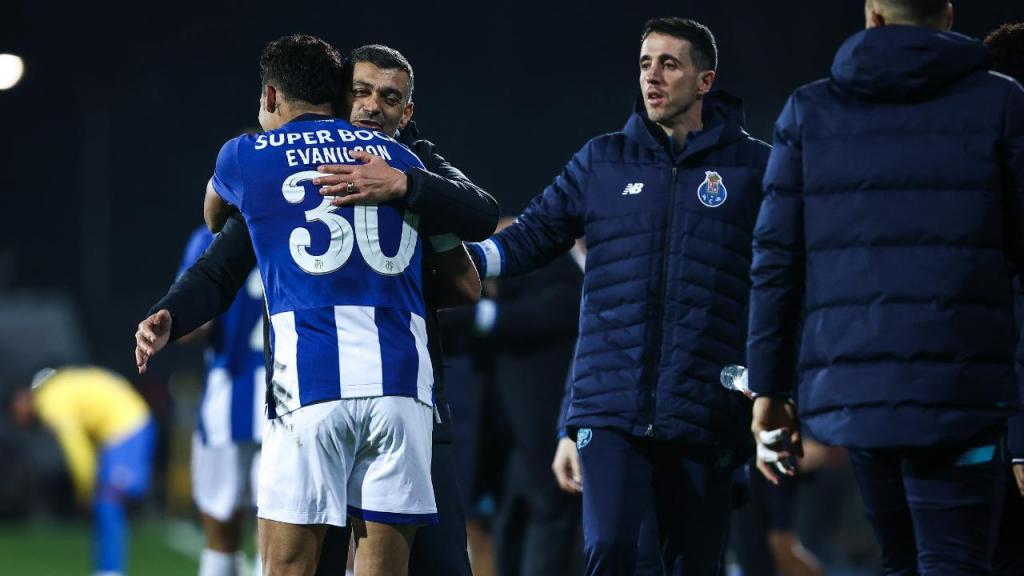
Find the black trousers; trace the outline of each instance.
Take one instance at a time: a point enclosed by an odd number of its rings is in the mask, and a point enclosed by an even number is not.
[[[862,496],[867,516],[881,545],[883,570],[886,575],[917,575],[992,574],[991,564],[1004,492],[1006,474],[999,452],[998,439],[994,436],[967,446],[906,449],[850,450],[850,458]]]
[[[435,525],[419,528],[416,532],[410,557],[409,576],[471,576],[468,554],[464,512],[457,479],[453,444],[447,443],[435,443],[433,447],[431,471],[439,522]],[[341,528],[332,526],[327,531],[316,576],[344,576],[350,536],[350,527]]]
[[[531,469],[529,462],[519,450],[512,450],[506,463],[504,484],[494,524],[494,532],[497,568],[499,576],[565,576],[579,573],[582,565],[582,552],[579,545],[580,511],[579,498],[560,491],[548,464],[540,470]]]
[[[633,575],[637,567],[637,549],[642,522],[653,504],[665,573],[670,576],[719,576],[732,502],[732,472],[729,455],[722,455],[709,448],[677,442],[661,442],[635,437],[609,429],[581,429],[578,434],[583,480],[584,549],[588,576]]]
[[[1011,469],[1007,474],[1005,495],[998,540],[993,562],[993,574],[997,576],[1018,576],[1024,573],[1024,496],[1020,492]]]

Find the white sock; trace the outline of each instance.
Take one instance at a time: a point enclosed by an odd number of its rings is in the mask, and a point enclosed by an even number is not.
[[[236,554],[221,552],[209,549],[203,549],[201,553],[199,565],[199,576],[239,576],[238,570],[239,566]]]

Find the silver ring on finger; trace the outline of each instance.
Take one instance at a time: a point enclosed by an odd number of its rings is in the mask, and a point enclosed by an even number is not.
[[[355,188],[356,188],[353,182],[348,182],[346,186],[346,192],[347,194],[351,194],[355,192]]]

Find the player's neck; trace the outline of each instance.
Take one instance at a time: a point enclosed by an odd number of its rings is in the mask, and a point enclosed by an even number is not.
[[[319,105],[315,105],[302,102],[300,103],[294,103],[282,104],[279,113],[282,125],[289,122],[300,116],[307,114],[316,114],[326,116],[333,116],[333,109],[331,104],[327,103]]]

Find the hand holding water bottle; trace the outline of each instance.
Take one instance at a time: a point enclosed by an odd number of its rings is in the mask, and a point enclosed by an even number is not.
[[[802,448],[797,421],[793,404],[787,400],[774,398],[760,397],[755,400],[752,427],[757,447],[756,459],[758,468],[766,478],[774,484],[778,484],[777,471],[782,474],[793,476],[796,470],[795,457],[803,457]],[[728,365],[721,372],[720,378],[722,386],[729,390],[740,392],[750,398],[754,398],[754,394],[749,390],[747,368],[737,365]]]
[[[800,430],[794,404],[787,399],[762,396],[754,400],[751,429],[757,444],[756,464],[761,473],[773,484],[778,484],[778,473],[794,477],[796,471],[796,463],[795,458],[803,456]]]

